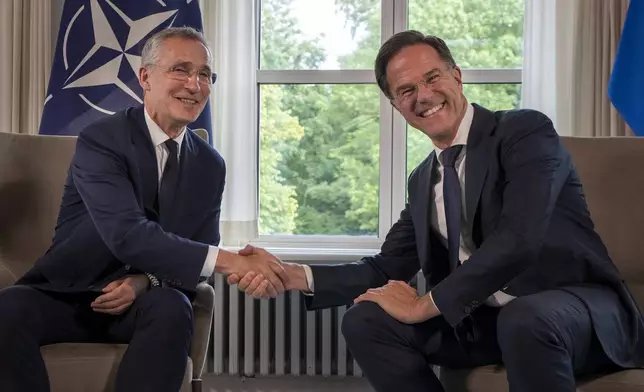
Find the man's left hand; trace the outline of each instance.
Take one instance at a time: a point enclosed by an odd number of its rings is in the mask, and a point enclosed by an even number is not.
[[[145,292],[149,286],[149,281],[146,275],[131,275],[119,279],[108,284],[102,291],[105,293],[96,298],[91,304],[92,309],[97,312],[113,315],[117,315],[121,314],[127,310],[138,296]]]
[[[423,322],[440,314],[429,295],[422,296],[418,296],[416,290],[404,282],[390,280],[386,285],[379,288],[370,289],[355,299],[353,303],[358,303],[364,301],[371,301],[376,303],[386,312],[392,317],[401,322],[408,324],[414,324]]]

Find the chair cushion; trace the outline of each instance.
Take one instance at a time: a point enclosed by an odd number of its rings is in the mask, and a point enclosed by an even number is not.
[[[474,369],[454,369],[440,368],[440,378],[447,392],[509,392],[506,373],[502,366],[484,366]],[[607,375],[586,377],[578,381],[577,392],[644,392],[644,369],[635,369],[631,370],[626,370]]]
[[[51,392],[78,392],[89,391],[104,392],[113,391],[119,364],[127,348],[126,344],[65,343],[64,343],[42,346],[41,351],[50,379]],[[192,368],[192,360],[188,358],[183,384],[180,392],[191,392]]]

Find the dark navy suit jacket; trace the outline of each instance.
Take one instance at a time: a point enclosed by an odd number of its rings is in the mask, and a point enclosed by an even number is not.
[[[389,279],[409,281],[421,267],[434,301],[448,323],[456,327],[492,294],[500,290],[512,296],[523,296],[555,288],[564,288],[581,298],[587,305],[597,334],[609,357],[622,366],[644,366],[644,320],[593,225],[578,175],[550,120],[538,111],[524,110],[492,112],[474,104],[475,112],[467,143],[465,178],[466,220],[477,248],[468,261],[450,273],[446,249],[431,226],[432,176],[436,158],[433,152],[412,172],[408,184],[409,200],[399,219],[390,230],[378,255],[345,265],[312,265],[315,295],[305,299],[309,309],[347,304],[369,288],[383,286]],[[619,296],[623,307],[608,306],[590,287],[606,287],[607,295]]]
[[[218,245],[220,239],[219,228],[220,209],[225,177],[224,160],[213,148],[191,131],[187,129],[180,153],[180,177],[172,214],[163,228],[158,222],[156,203],[158,184],[157,159],[144,116],[144,107],[140,106],[117,113],[90,125],[79,134],[75,154],[69,168],[53,242],[48,250],[18,282],[49,290],[69,292],[98,291],[109,282],[128,273],[149,272],[170,285],[188,293],[194,293],[210,245]]]

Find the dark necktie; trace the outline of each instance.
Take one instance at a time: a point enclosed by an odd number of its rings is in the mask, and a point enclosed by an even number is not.
[[[159,215],[162,225],[167,222],[169,215],[169,211],[171,211],[174,197],[177,188],[179,175],[178,148],[178,143],[172,139],[168,139],[164,144],[165,144],[169,152],[167,161],[163,173],[158,197],[159,203]]]
[[[441,154],[442,165],[444,169],[443,184],[443,196],[448,238],[447,237],[450,271],[453,271],[459,264],[460,233],[461,213],[461,190],[457,172],[454,166],[457,159],[462,149],[463,145],[457,145],[445,149]]]

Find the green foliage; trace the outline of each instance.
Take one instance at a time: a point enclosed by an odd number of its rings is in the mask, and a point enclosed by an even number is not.
[[[296,119],[281,109],[281,99],[283,92],[279,86],[262,86],[261,102],[260,104],[263,115],[260,130],[260,157],[261,161],[260,168],[260,226],[264,234],[291,233],[295,228],[295,216],[298,204],[293,186],[286,184],[278,166],[293,142],[298,140],[302,137],[303,129]]]
[[[282,86],[261,86],[260,233],[265,234],[327,234],[376,235],[378,231],[379,177],[379,91],[376,85],[286,85]],[[520,68],[522,60],[523,0],[409,0],[409,27],[446,40],[460,68]],[[262,0],[262,40],[260,60],[262,69],[318,69],[326,59],[319,39],[304,39],[291,12],[292,0]],[[338,59],[342,69],[372,69],[381,42],[380,27],[380,0],[335,0],[336,9],[343,13],[358,43],[353,52]],[[469,100],[495,110],[514,108],[519,100],[520,85],[473,85],[463,87]],[[431,143],[421,132],[409,127],[408,136],[407,167],[410,172],[432,149]]]

